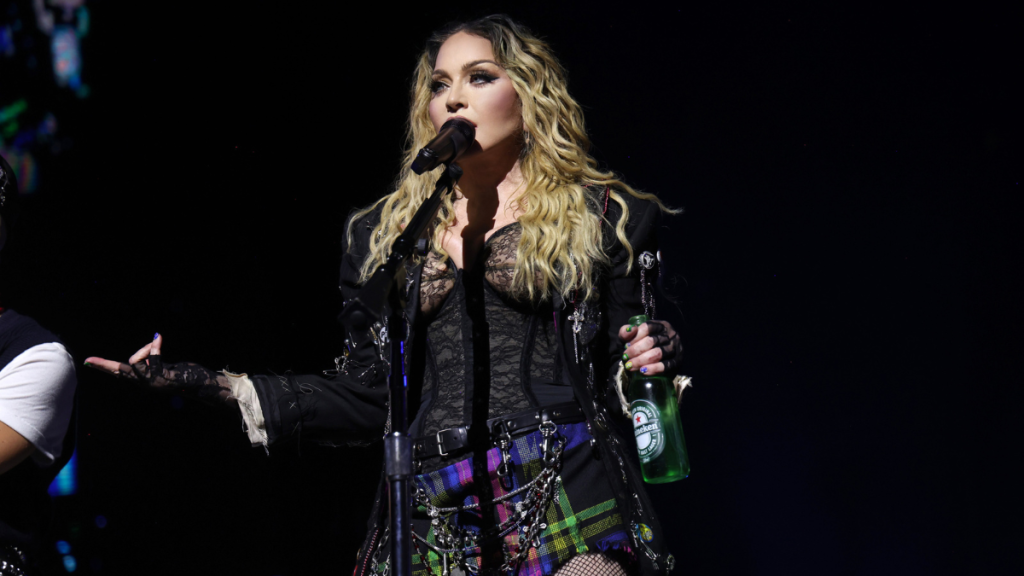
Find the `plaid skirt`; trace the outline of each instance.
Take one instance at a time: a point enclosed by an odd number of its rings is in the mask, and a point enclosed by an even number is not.
[[[617,551],[633,557],[626,526],[602,464],[594,459],[595,449],[586,423],[557,425],[554,436],[561,444],[561,453],[556,463],[545,457],[545,437],[539,430],[511,440],[504,454],[496,447],[486,451],[486,466],[476,466],[473,455],[435,471],[414,476],[413,487],[418,493],[412,508],[414,541],[412,574],[416,576],[441,575],[445,567],[464,562],[470,572],[483,574],[511,572],[525,576],[540,576],[554,573],[563,564],[579,553]],[[520,559],[505,570],[500,570],[510,556],[518,554]],[[523,509],[532,505],[537,513],[525,514]],[[546,484],[548,497],[539,499]],[[448,512],[438,517],[438,510],[446,508]],[[460,554],[445,553],[459,547]]]

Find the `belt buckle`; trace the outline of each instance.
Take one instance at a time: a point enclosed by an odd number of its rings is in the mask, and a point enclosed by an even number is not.
[[[449,454],[446,452],[441,452],[442,448],[442,444],[441,433],[449,431],[452,429],[447,429],[439,430],[436,434],[436,439],[440,454],[438,456],[445,457]]]

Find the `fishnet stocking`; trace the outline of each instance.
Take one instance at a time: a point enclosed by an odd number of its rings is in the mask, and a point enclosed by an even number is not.
[[[555,573],[555,576],[632,576],[637,573],[628,555],[624,553],[613,551],[609,553],[592,553],[575,556]]]

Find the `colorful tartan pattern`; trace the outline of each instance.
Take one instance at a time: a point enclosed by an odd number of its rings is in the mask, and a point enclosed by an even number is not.
[[[628,536],[611,489],[604,479],[604,467],[592,458],[591,438],[585,423],[558,426],[558,433],[566,438],[561,473],[562,481],[557,488],[559,501],[551,503],[546,512],[547,528],[541,532],[540,547],[531,550],[527,559],[520,566],[518,574],[524,576],[540,576],[553,573],[562,564],[577,554],[628,547]],[[417,476],[413,485],[424,490],[433,505],[440,507],[474,504],[479,501],[473,479],[473,461],[471,457],[439,470]],[[543,470],[542,450],[543,436],[539,431],[514,439],[510,452],[514,466],[512,489],[506,490],[501,486],[497,472],[501,459],[500,451],[496,448],[487,451],[487,467],[490,483],[484,500],[504,495],[527,483]],[[442,558],[419,542],[419,553],[413,553],[413,576],[440,575],[443,569]],[[437,544],[425,508],[413,506],[414,530],[433,544]],[[458,513],[448,521],[477,533],[485,523],[479,510]],[[500,523],[514,513],[514,503],[524,500],[521,494],[495,507],[493,523]],[[519,533],[513,530],[504,540],[512,550],[518,549]],[[467,556],[475,568],[479,560],[480,548]]]

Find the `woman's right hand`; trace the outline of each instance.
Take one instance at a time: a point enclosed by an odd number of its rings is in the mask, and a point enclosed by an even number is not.
[[[153,387],[208,401],[215,404],[232,403],[236,400],[231,396],[230,383],[226,376],[209,370],[197,364],[184,362],[164,365],[161,355],[162,339],[161,334],[156,334],[153,341],[147,344],[130,357],[127,364],[97,357],[88,357],[84,365],[118,377],[140,381]]]

